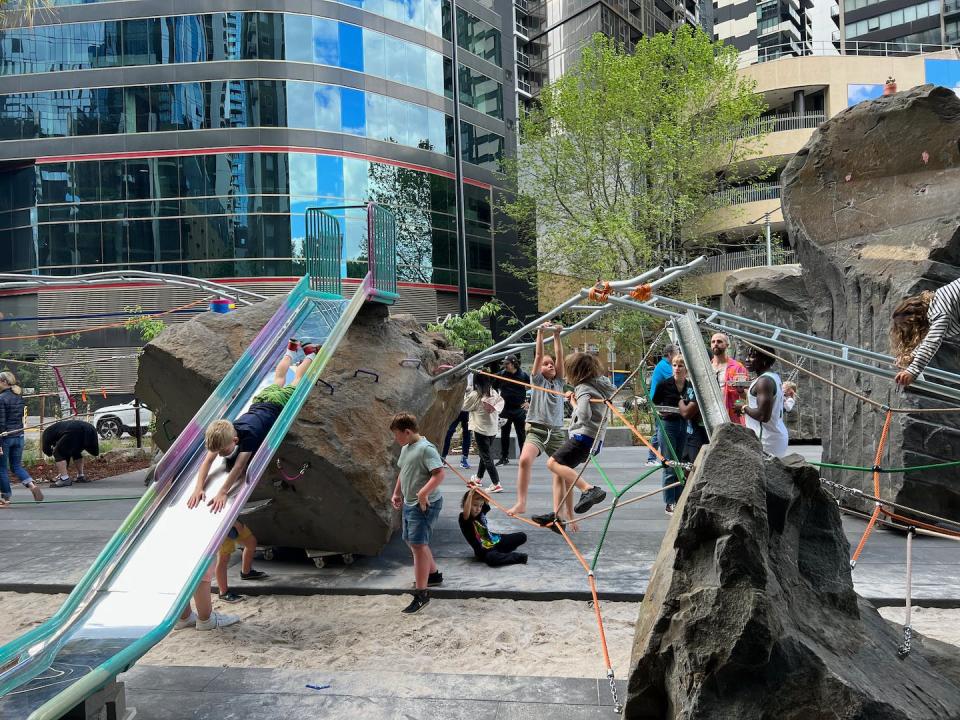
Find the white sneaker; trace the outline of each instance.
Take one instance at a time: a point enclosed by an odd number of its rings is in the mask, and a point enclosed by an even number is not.
[[[213,611],[206,621],[197,619],[195,628],[199,631],[206,631],[226,627],[240,622],[240,616],[221,614]]]
[[[653,460],[647,460],[646,462],[646,466],[651,467],[656,467],[661,465],[661,461],[655,459]]]
[[[195,611],[191,610],[191,611],[187,618],[179,619],[174,626],[174,630],[181,630],[196,624],[197,620],[197,615]]]
[[[236,625],[240,620],[240,615],[222,615],[217,612],[212,612],[206,620],[197,620],[197,630],[216,630],[217,628],[228,627],[232,625]]]
[[[475,474],[470,477],[470,483],[474,484],[478,489],[482,489],[483,482]]]
[[[493,493],[499,493],[503,491],[501,484],[497,483],[498,484],[491,485],[489,489],[488,488],[488,492]]]

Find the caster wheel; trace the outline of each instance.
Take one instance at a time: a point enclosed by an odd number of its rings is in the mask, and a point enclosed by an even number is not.
[[[344,565],[349,565],[353,563],[355,559],[353,554],[343,554],[342,559]]]
[[[322,557],[316,557],[312,559],[316,568],[321,569],[325,568],[325,559]]]
[[[264,548],[262,552],[263,559],[266,561],[270,561],[274,560],[275,556],[275,552],[273,548]]]

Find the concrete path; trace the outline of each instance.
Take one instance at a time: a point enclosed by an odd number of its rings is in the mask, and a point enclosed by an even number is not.
[[[137,666],[117,679],[126,683],[127,705],[137,709],[136,720],[222,720],[226,718],[269,720],[289,720],[293,718],[369,720],[431,719],[456,720],[526,720],[530,718],[549,718],[553,720],[586,720],[615,717],[608,682],[591,679],[520,677],[501,675],[420,674],[410,667],[409,672],[306,672],[277,669]],[[625,683],[618,682],[619,698],[624,696]]]
[[[134,504],[135,500],[33,505],[24,489],[17,487],[14,499],[28,504],[0,512],[0,543],[5,561],[0,566],[0,590],[66,592],[79,579]],[[490,517],[495,530],[528,532],[529,565],[494,570],[474,561],[455,520],[463,490],[453,474],[444,485],[444,507],[432,546],[446,580],[434,596],[497,597],[520,599],[585,599],[590,597],[583,569],[558,534],[529,527],[494,510]],[[408,593],[412,570],[408,549],[397,535],[378,558],[359,557],[349,566],[336,557],[320,570],[298,550],[275,562],[258,561],[256,566],[272,575],[266,582],[244,583],[233,574],[234,589],[246,593],[337,594]],[[608,599],[641,600],[668,521],[658,495],[616,511],[598,564],[597,579],[602,596]],[[872,536],[853,575],[858,592],[878,604],[899,603],[904,594],[905,542],[901,535],[879,528]],[[914,545],[914,598],[929,603],[960,606],[960,546],[954,541],[919,536]],[[142,471],[90,484],[46,491],[49,500],[138,496],[143,490]],[[622,487],[645,470],[643,449],[606,448],[601,456],[602,465],[616,487]],[[535,468],[528,507],[530,513],[547,511],[550,501],[549,476],[542,463]],[[603,522],[603,517],[584,522],[582,531],[572,536],[580,549],[590,559],[595,552]],[[507,507],[514,502],[516,464],[500,468],[505,491],[496,498]],[[843,523],[853,547],[863,531],[864,521],[848,517]],[[658,472],[628,493],[627,498],[659,487]],[[795,448],[811,459],[819,456],[819,448],[800,446]],[[602,482],[592,468],[584,476],[591,482]]]

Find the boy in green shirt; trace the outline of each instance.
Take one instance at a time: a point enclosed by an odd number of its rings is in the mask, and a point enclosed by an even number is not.
[[[444,478],[443,462],[435,446],[420,435],[416,417],[408,413],[397,413],[391,422],[390,429],[401,449],[398,461],[399,473],[391,500],[394,507],[402,510],[403,538],[408,544],[413,555],[415,576],[415,589],[413,601],[401,612],[408,614],[416,613],[429,602],[428,585],[440,584],[442,579],[429,546],[431,536],[442,506],[442,497],[438,489]]]

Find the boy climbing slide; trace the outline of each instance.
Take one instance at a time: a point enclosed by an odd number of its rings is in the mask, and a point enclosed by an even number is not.
[[[290,384],[286,384],[286,376],[301,345],[296,338],[289,340],[288,349],[275,370],[273,383],[265,387],[254,396],[248,411],[238,417],[233,423],[224,419],[215,421],[209,425],[205,433],[205,445],[207,452],[198,471],[195,488],[187,503],[189,509],[193,509],[205,499],[205,487],[210,469],[217,456],[225,458],[229,473],[220,491],[207,503],[213,513],[218,513],[225,507],[229,494],[244,474],[249,460],[261,445],[286,404],[292,396],[295,388],[309,367],[320,346],[309,344],[301,346],[306,358],[296,367],[294,378]]]

